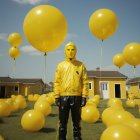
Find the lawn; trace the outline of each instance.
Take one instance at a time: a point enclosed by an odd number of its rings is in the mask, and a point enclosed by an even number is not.
[[[25,109],[19,110],[18,112],[12,113],[9,117],[1,118],[0,119],[0,133],[4,138],[4,140],[57,140],[57,136],[58,136],[57,132],[58,128],[58,113],[57,108],[54,104],[52,107],[52,113],[48,116],[46,118],[46,122],[44,128],[43,128],[38,132],[28,132],[22,129],[20,122],[22,116],[25,111],[33,108],[33,102],[28,102],[28,107]],[[100,118],[96,123],[91,124],[81,121],[82,132],[82,136],[83,140],[100,140],[101,133],[103,132],[106,127],[104,125],[101,120]],[[138,109],[134,108],[130,108],[126,107],[125,102],[125,100],[123,100],[123,105],[125,109],[126,110],[132,113],[135,117],[140,118],[140,116],[138,112]],[[71,140],[73,139],[72,134],[72,122],[70,117],[68,125],[68,129],[67,140]],[[100,113],[101,114],[103,110],[107,107],[107,100],[101,100],[98,106]]]

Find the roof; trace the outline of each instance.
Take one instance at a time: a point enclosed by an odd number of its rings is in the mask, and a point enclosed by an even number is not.
[[[22,79],[24,78],[16,78],[4,77],[0,77],[0,82],[5,83],[16,83],[29,84],[34,84],[40,81],[43,82],[42,79],[30,78],[31,79],[27,78]]]
[[[134,77],[136,78],[131,78],[131,79],[127,81],[127,84],[138,83],[140,83],[140,77]]]
[[[94,70],[90,70],[92,71],[87,71],[88,77],[91,78],[123,78],[127,79],[127,76],[126,76],[121,73],[117,71],[106,71]]]

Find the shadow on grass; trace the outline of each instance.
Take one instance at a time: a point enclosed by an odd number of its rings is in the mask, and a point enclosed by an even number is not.
[[[3,119],[0,118],[0,123],[5,123]]]
[[[53,117],[55,117],[59,115],[57,114],[51,114],[48,116]]]
[[[102,120],[100,118],[99,120],[94,123],[102,123]]]
[[[7,117],[11,118],[9,117],[16,117],[20,115],[14,114],[11,115]]]
[[[56,131],[56,129],[52,128],[42,128],[39,132],[47,133],[51,133]]]

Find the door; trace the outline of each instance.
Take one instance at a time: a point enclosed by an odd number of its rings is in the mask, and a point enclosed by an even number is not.
[[[120,84],[115,84],[115,98],[121,98],[121,95]]]
[[[108,99],[109,97],[109,93],[108,82],[101,82],[100,85],[101,97],[104,99]]]
[[[0,89],[0,98],[5,98],[5,86],[1,86]]]

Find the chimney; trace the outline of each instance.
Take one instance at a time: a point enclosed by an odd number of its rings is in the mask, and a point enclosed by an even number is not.
[[[99,71],[100,71],[100,67],[97,67],[96,70]]]

